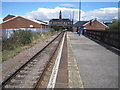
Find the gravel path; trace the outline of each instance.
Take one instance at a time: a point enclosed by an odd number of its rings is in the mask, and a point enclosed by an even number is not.
[[[51,41],[59,34],[56,34],[51,37],[45,40],[40,42],[32,47],[28,49],[23,51],[17,55],[13,58],[3,62],[2,65],[2,81],[3,81],[10,75],[14,72],[17,70],[15,69],[17,69],[32,57],[38,52]]]

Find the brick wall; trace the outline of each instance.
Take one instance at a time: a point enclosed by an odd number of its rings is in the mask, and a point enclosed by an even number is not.
[[[86,25],[85,28],[91,30],[105,30],[107,28],[105,26],[96,20],[95,20],[90,24],[92,25],[88,24]]]
[[[2,23],[2,29],[9,29],[22,28],[30,28],[30,24],[31,26],[32,24],[33,28],[41,28],[41,25],[35,22],[29,20],[21,17],[18,17],[14,19],[7,22]]]

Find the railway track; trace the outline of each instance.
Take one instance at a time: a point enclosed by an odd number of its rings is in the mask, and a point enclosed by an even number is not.
[[[37,85],[41,83],[40,82],[49,66],[54,55],[60,43],[65,32],[62,32],[55,38],[46,46],[34,56],[24,64],[17,70],[5,80],[2,82],[1,87],[2,89],[9,88],[34,88],[34,89],[38,88],[39,85]]]

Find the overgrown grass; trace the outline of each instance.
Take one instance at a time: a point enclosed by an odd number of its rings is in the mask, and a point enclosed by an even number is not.
[[[11,44],[9,46],[11,47],[7,47],[7,45],[3,48],[2,53],[2,62],[11,58],[12,58],[22,51],[31,47],[41,41],[46,39],[50,37],[56,33],[58,32],[56,31],[52,30],[43,34],[39,34],[37,33],[32,36],[30,36],[31,40],[32,41],[28,41],[30,42],[26,44],[22,44],[22,46],[19,40],[14,41],[14,44],[13,41],[10,42],[11,39],[6,42],[5,41],[3,45],[7,44]],[[23,43],[27,40],[28,40],[30,39],[26,39],[22,41],[25,41]],[[22,39],[24,39],[23,36]]]

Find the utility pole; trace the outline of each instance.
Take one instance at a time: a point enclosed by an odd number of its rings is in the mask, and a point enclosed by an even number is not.
[[[74,6],[73,9],[73,13],[72,24],[74,24]]]
[[[71,25],[73,31],[74,18],[74,7],[71,7],[72,14],[71,15]]]
[[[79,0],[79,20],[80,22],[81,14],[81,0]]]
[[[72,12],[70,20],[72,21],[72,25],[73,25],[74,19],[74,7],[70,7]]]

